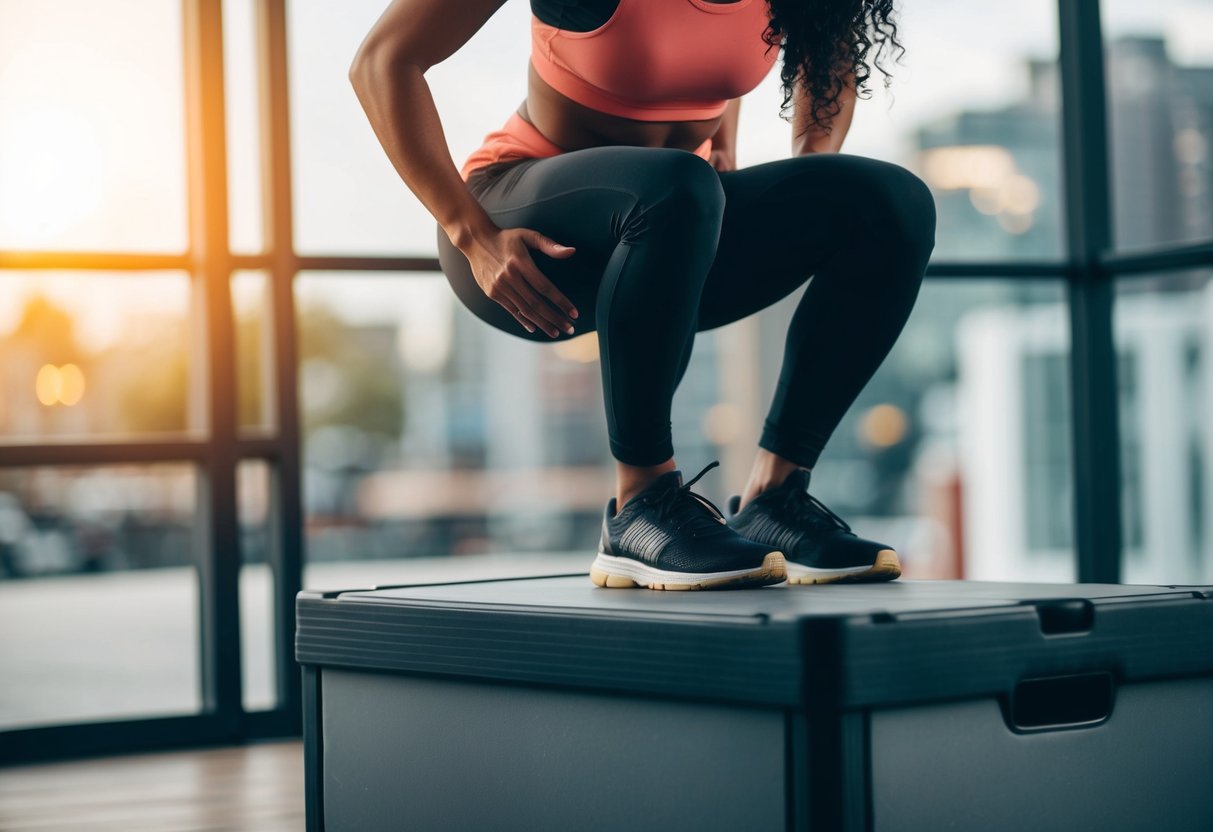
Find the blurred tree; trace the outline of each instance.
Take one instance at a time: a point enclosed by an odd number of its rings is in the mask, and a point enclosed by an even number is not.
[[[303,389],[302,417],[306,434],[324,426],[343,426],[394,440],[400,436],[404,426],[403,387],[391,345],[396,338],[374,327],[352,327],[326,307],[313,305],[301,309],[298,318],[300,344],[299,355],[305,385],[308,365],[329,367],[334,382],[328,396],[311,396]],[[153,343],[144,345],[141,351],[150,349],[160,358],[152,365],[141,364],[137,375],[124,379],[122,400],[124,421],[134,431],[181,431],[187,426],[188,374],[186,334],[178,328],[161,332]],[[264,323],[259,309],[240,316],[236,323],[238,417],[240,426],[263,426],[262,403],[267,394],[260,347]]]
[[[68,363],[83,364],[85,360],[84,354],[76,339],[74,321],[69,313],[44,296],[35,294],[27,300],[18,323],[6,340],[12,347],[29,349],[41,362],[59,365]]]
[[[69,413],[57,405],[47,405],[39,393],[39,379],[43,366],[61,367],[70,363],[79,368],[87,380],[91,380],[91,357],[78,341],[75,323],[70,313],[48,297],[36,293],[22,299],[16,322],[12,329],[0,333],[0,434],[23,435],[41,435],[79,430],[84,408],[77,408]],[[87,381],[83,393],[87,396]]]
[[[135,327],[116,344],[100,353],[90,353],[78,343],[73,315],[47,298],[36,294],[27,300],[15,328],[0,339],[0,352],[9,364],[20,359],[24,370],[7,384],[24,386],[42,364],[78,364],[89,378],[89,395],[94,404],[90,421],[94,430],[119,433],[182,432],[189,426],[189,391],[191,368],[191,330],[171,321]],[[395,442],[402,434],[405,416],[403,375],[395,347],[397,331],[393,325],[351,326],[323,304],[301,307],[298,317],[304,431],[309,434],[322,427],[350,428],[376,438]],[[263,426],[262,409],[267,393],[261,346],[264,324],[259,309],[240,316],[236,322],[237,356],[236,378],[239,425]]]
[[[237,356],[238,424],[242,427],[265,427],[268,420],[263,415],[265,403],[272,400],[264,385],[269,383],[269,379],[263,379],[263,352],[261,348],[264,329],[261,312],[259,308],[239,315],[236,322]]]
[[[395,347],[397,331],[395,326],[350,326],[325,305],[303,305],[298,314],[302,412],[305,432],[309,433],[326,426],[348,427],[394,440],[401,436],[405,426],[404,387],[398,355]]]
[[[104,354],[118,398],[122,432],[183,432],[188,426],[187,412],[190,368],[188,358],[187,331],[180,327],[164,326],[138,345],[124,344]]]

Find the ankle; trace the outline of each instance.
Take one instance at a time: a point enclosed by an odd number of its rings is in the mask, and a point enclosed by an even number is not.
[[[649,466],[634,466],[617,461],[616,510],[622,509],[628,501],[638,494],[663,474],[676,469],[675,459],[671,458],[666,461],[657,465]]]

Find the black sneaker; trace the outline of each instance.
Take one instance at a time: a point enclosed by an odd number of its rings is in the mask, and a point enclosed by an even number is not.
[[[729,525],[748,539],[779,549],[785,553],[789,584],[805,584],[890,581],[900,576],[901,566],[896,552],[888,545],[858,537],[843,520],[808,492],[810,470],[798,467],[780,486],[766,490],[754,498],[739,513],[740,495],[733,495],[728,502],[730,514]]]
[[[770,546],[749,541],[730,528],[720,510],[704,496],[691,492],[689,487],[719,462],[712,462],[685,485],[679,470],[668,471],[631,499],[616,513],[616,497],[611,497],[606,505],[598,554],[589,575],[599,587],[624,588],[643,586],[653,589],[680,590],[753,587],[779,583],[786,579],[784,555]]]

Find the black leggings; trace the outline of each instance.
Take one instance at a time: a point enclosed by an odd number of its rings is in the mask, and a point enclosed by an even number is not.
[[[532,334],[478,287],[467,259],[438,225],[439,262],[457,296],[471,312],[497,328],[533,341],[557,341],[597,329],[610,449],[616,460],[633,465],[658,465],[673,456],[670,416],[673,394],[686,369],[695,334],[744,318],[782,299],[812,277],[789,326],[779,381],[758,445],[805,467],[812,467],[835,428],[892,347],[913,307],[934,242],[936,213],[931,191],[915,174],[897,164],[843,153],[809,154],[719,173],[703,158],[681,149],[602,145],[555,156],[499,163],[473,172],[467,187],[499,228],[527,227],[578,250],[563,260],[530,250],[536,265],[576,306],[575,333],[554,339],[538,328]]]

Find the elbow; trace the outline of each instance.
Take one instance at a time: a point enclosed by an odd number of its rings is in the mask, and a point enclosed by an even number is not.
[[[357,52],[348,69],[348,79],[356,94],[361,97],[369,85],[371,79],[375,73],[373,68],[374,60],[370,50],[365,43]]]
[[[423,68],[412,51],[399,42],[387,41],[372,33],[361,46],[353,58],[348,71],[348,78],[356,93],[361,97],[368,93],[373,87],[384,80],[396,77],[410,67],[417,67],[418,71],[425,72]]]

